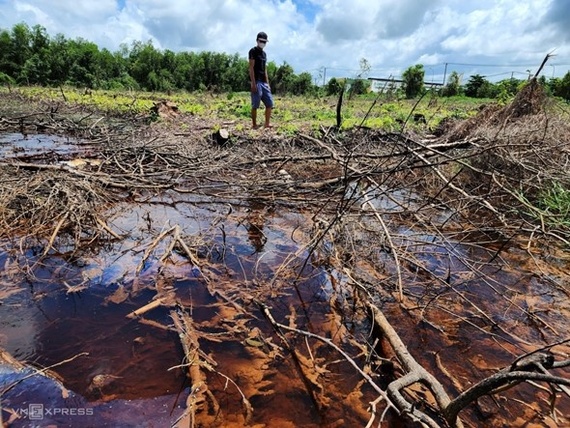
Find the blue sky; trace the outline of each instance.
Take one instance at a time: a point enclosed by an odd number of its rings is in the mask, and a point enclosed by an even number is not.
[[[316,17],[318,13],[321,9],[319,5],[315,2],[308,0],[294,0],[293,3],[296,7],[299,13],[309,22],[314,22]]]
[[[360,62],[364,58],[371,67],[367,77],[399,77],[407,67],[422,63],[426,69],[426,80],[440,81],[452,71],[457,71],[466,78],[476,73],[498,80],[512,76],[522,78],[536,70],[548,52],[556,53],[542,72],[548,77],[564,75],[570,68],[570,0],[351,0],[160,0],[0,0],[0,28],[9,30],[18,23],[43,26],[51,36],[62,34],[68,38],[81,37],[116,52],[123,43],[130,44],[135,41],[151,41],[157,49],[177,51],[212,51],[247,56],[247,51],[254,45],[256,32],[265,31],[270,36],[266,49],[269,59],[280,65],[286,62],[293,67],[296,73],[309,72],[319,84],[331,77],[353,77],[361,73]]]

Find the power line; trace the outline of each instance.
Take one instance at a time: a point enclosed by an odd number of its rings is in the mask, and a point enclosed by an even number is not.
[[[507,70],[499,73],[486,74],[482,77],[494,77],[511,74],[511,78],[515,74],[533,74],[529,71],[539,66],[536,64],[489,64],[473,63],[451,62],[443,62],[445,63],[427,64],[429,65],[421,64],[426,68],[431,69],[433,75],[435,75],[435,70],[439,67],[445,68],[443,72],[438,72],[438,78],[443,74],[443,82],[445,82],[447,75],[448,67],[451,66],[488,68],[502,68]],[[399,66],[392,66],[384,63],[380,66],[373,66],[368,70],[366,74],[372,73],[377,74],[384,72],[389,72],[392,77],[394,70],[402,68]],[[324,72],[322,76],[324,85],[328,76],[326,72],[335,71],[340,71],[354,73],[362,72],[362,70],[324,66],[317,71]],[[565,67],[570,66],[570,63],[563,63],[549,62],[547,65],[552,67],[552,77],[554,78],[556,67]],[[550,74],[543,70],[542,75]],[[523,68],[527,70],[519,71]]]
[[[536,64],[486,64],[482,64],[460,63],[455,63],[449,62],[445,64],[452,65],[468,66],[473,67],[501,67],[505,68],[520,67],[534,67],[538,65]]]

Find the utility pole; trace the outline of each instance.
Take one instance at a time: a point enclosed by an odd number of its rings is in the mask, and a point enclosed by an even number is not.
[[[443,81],[442,84],[445,85],[446,80],[447,68],[448,64],[446,61],[444,71]]]
[[[323,77],[323,86],[325,85],[326,81],[326,67],[322,67],[324,68]]]

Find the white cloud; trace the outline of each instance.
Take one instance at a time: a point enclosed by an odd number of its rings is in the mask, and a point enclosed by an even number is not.
[[[445,64],[477,64],[480,74],[488,74],[485,64],[494,65],[505,64],[504,73],[518,65],[522,72],[532,64],[538,66],[546,53],[556,47],[556,74],[566,74],[570,60],[570,0],[534,0],[528,3],[517,0],[481,0],[473,3],[459,0],[379,0],[372,2],[365,0],[260,0],[57,0],[0,0],[0,28],[10,30],[16,23],[25,22],[31,27],[39,23],[52,36],[61,33],[70,38],[81,37],[114,51],[123,43],[151,40],[156,48],[177,51],[213,51],[246,56],[259,30],[267,32],[270,40],[267,50],[270,59],[279,65],[286,61],[298,73],[306,71],[316,74],[318,69],[327,68],[327,75],[350,76],[358,72],[360,59],[365,57],[372,66],[371,75],[398,74],[411,65],[422,63],[434,73],[443,74]]]
[[[338,0],[325,3],[321,13],[317,15],[316,24],[316,29],[318,33],[322,35],[325,41],[332,46],[338,42],[367,40],[367,33],[372,24],[371,9],[373,9],[375,4],[370,5],[368,1],[357,0],[350,3]]]
[[[549,25],[549,24],[555,27],[557,31],[557,35],[566,42],[570,41],[570,3],[566,0],[552,0],[550,6],[543,22],[544,24]]]
[[[544,52],[543,38],[538,30],[538,25],[545,11],[535,3],[524,3],[517,1],[503,1],[503,9],[476,10],[464,15],[456,17],[458,25],[454,34],[450,34],[442,43],[442,47],[457,55],[465,55],[474,57],[487,56],[494,58],[502,55],[505,63],[526,57],[530,54]]]
[[[434,10],[441,1],[437,0],[418,2],[414,0],[385,0],[379,3],[380,7],[375,18],[376,33],[379,37],[394,38],[403,37],[414,33],[419,28],[426,18],[429,18],[429,11]]]

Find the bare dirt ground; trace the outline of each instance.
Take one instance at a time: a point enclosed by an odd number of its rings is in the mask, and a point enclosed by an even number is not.
[[[110,414],[105,404],[167,393],[143,393],[185,382],[168,417],[155,410],[145,420],[184,426],[568,426],[570,410],[568,359],[569,284],[568,231],[562,220],[533,203],[546,182],[568,187],[569,128],[564,113],[552,109],[533,84],[507,107],[489,106],[467,122],[448,122],[430,134],[389,133],[363,128],[344,130],[324,127],[310,134],[281,135],[272,130],[240,131],[234,122],[220,123],[174,112],[154,123],[146,116],[120,118],[62,103],[46,103],[4,94],[0,110],[2,141],[0,208],[3,271],[0,292],[6,366],[38,373],[37,365],[52,366],[50,379],[86,400],[100,426],[137,426],[132,413]],[[51,321],[41,323],[43,349],[26,354],[15,343],[23,339],[4,320],[29,316],[30,306],[38,307]],[[26,427],[27,420],[16,409],[22,405],[13,379],[3,382],[3,420],[9,425]],[[73,318],[68,313],[70,295],[83,312]],[[93,308],[114,320],[93,330],[99,316]],[[108,366],[101,363],[112,349],[120,350]],[[178,375],[158,386],[157,379],[175,371]],[[155,351],[167,342],[174,345],[161,355]]]

